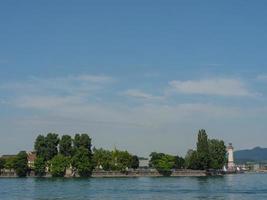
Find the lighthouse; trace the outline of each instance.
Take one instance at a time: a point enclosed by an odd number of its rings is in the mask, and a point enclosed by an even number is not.
[[[227,146],[228,160],[228,171],[235,171],[234,157],[233,152],[234,154],[234,149],[232,143],[229,143],[228,148]]]

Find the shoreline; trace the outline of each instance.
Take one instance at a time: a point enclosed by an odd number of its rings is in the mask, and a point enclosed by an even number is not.
[[[128,171],[124,173],[123,172],[115,171],[93,171],[92,175],[88,178],[128,178],[149,177],[201,177],[212,176],[212,174],[210,174],[206,171],[204,170],[178,170],[172,171],[171,175],[165,176],[161,174],[155,170],[147,170],[143,171],[139,170],[134,170],[136,171]],[[0,178],[18,178],[18,176],[13,172],[8,171],[10,172],[3,172],[0,174]],[[79,178],[81,177],[74,175],[76,174],[67,174],[63,177],[68,178]],[[31,178],[32,177],[36,177],[37,178],[39,176],[35,176],[34,173],[30,173],[27,177]],[[52,178],[51,174],[47,174],[42,178]]]

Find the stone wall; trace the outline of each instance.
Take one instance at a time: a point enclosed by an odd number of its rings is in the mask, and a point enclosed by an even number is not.
[[[107,171],[99,170],[93,171],[92,176],[92,177],[96,178],[107,177],[160,177],[164,176],[157,171],[158,170],[152,169],[140,169],[136,170],[131,170],[123,173],[119,171]],[[169,175],[172,177],[184,177],[182,176],[191,177],[195,177],[211,175],[206,172],[207,171],[201,170],[175,170]],[[16,173],[12,170],[2,170],[0,176],[1,177],[16,177]],[[65,177],[78,177],[78,175],[74,173],[70,170],[68,169],[66,173]],[[33,171],[29,172],[28,177],[35,177],[34,172]],[[46,177],[51,177],[51,174],[46,174],[45,178]]]

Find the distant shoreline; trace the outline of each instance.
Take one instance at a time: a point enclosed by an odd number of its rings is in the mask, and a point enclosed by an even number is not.
[[[169,176],[165,176],[161,174],[155,170],[150,170],[142,171],[137,170],[133,171],[124,172],[114,171],[95,171],[92,173],[91,178],[119,178],[126,177],[130,178],[141,177],[202,177],[209,176],[212,175],[206,172],[208,171],[202,170],[176,170],[172,172]],[[3,172],[0,176],[0,178],[15,178],[18,176],[13,172]],[[71,175],[66,175],[63,177],[68,178],[79,178],[79,176]],[[51,174],[47,174],[44,178],[52,178]],[[39,177],[32,174],[31,174],[26,177]]]

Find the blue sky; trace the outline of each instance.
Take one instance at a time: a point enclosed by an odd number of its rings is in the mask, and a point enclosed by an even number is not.
[[[33,149],[33,142],[37,135],[55,131],[60,134],[74,134],[80,132],[87,132],[92,136],[94,145],[98,147],[111,148],[115,146],[140,155],[147,155],[152,151],[159,151],[176,154],[184,155],[187,149],[194,147],[198,129],[205,128],[211,137],[223,139],[234,144],[237,149],[250,148],[256,146],[267,146],[266,122],[267,116],[267,64],[266,59],[267,45],[267,18],[266,13],[267,5],[265,1],[159,1],[59,1],[11,1],[0,2],[0,113],[0,154],[16,152],[23,149],[29,150]]]

